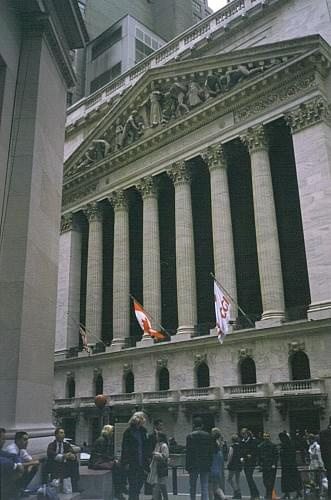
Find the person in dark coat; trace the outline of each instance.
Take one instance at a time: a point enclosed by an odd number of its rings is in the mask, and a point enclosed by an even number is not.
[[[301,491],[302,484],[299,472],[297,468],[296,459],[296,449],[287,433],[283,432],[279,433],[280,445],[280,452],[281,474],[281,487],[284,494],[284,498],[290,499],[290,492],[297,492],[296,498],[302,497]]]
[[[273,492],[276,476],[277,467],[278,459],[278,453],[277,446],[271,442],[270,434],[264,431],[263,436],[263,440],[258,446],[258,463],[262,470],[263,478],[263,482],[266,490],[265,499],[270,500],[272,499],[272,490]]]
[[[79,490],[78,486],[79,476],[79,465],[76,454],[70,444],[64,441],[65,436],[65,432],[63,428],[59,427],[55,429],[55,440],[48,445],[47,452],[47,460],[45,468],[45,472],[51,474],[52,479],[57,478],[62,479],[69,477],[71,478],[72,488],[73,492],[78,492]]]
[[[122,443],[121,463],[125,468],[128,474],[129,490],[129,500],[139,500],[139,495],[149,469],[149,449],[146,429],[144,428],[145,418],[143,412],[136,412],[129,421],[129,427],[124,431]]]
[[[200,476],[201,492],[201,500],[208,500],[208,474],[212,465],[213,449],[211,437],[208,432],[204,431],[201,418],[197,417],[193,419],[193,431],[186,437],[186,469],[190,477],[190,494],[191,500],[195,500],[196,496],[196,485],[198,476]]]
[[[326,474],[328,482],[328,499],[331,500],[331,416],[330,418],[330,422],[327,429],[320,431],[320,449],[323,462],[326,470]]]
[[[243,428],[240,433],[242,438],[241,443],[241,461],[242,461],[247,482],[250,492],[251,499],[259,499],[260,494],[253,477],[254,470],[256,466],[257,462],[257,441],[252,434],[247,428]]]

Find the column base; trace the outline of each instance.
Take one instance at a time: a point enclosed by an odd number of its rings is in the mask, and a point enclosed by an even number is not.
[[[106,352],[116,352],[121,351],[125,344],[125,340],[123,339],[113,339],[111,344],[110,346],[106,348]]]
[[[279,326],[283,323],[285,319],[284,312],[282,311],[267,311],[262,314],[262,316],[261,320],[255,322],[255,328],[260,329],[265,328],[269,328]]]
[[[67,353],[70,352],[66,349],[61,350],[55,351],[54,357],[55,359],[55,361],[61,361],[67,359]]]
[[[146,336],[144,335],[141,340],[136,343],[136,347],[140,348],[142,347],[146,347],[154,345],[154,341],[153,338],[148,335]]]
[[[310,304],[307,315],[309,320],[315,320],[326,319],[331,318],[331,301],[326,301],[318,303]]]
[[[177,334],[174,336],[172,336],[171,341],[174,342],[187,340],[191,339],[194,335],[195,334],[195,330],[194,326],[188,325],[182,325],[184,326],[179,326],[177,329]]]

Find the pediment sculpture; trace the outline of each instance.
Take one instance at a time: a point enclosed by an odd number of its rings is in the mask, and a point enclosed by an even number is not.
[[[90,146],[83,154],[66,175],[72,175],[87,168],[111,154],[118,152],[133,144],[141,138],[151,134],[156,130],[164,127],[170,122],[186,114],[202,105],[207,101],[226,94],[243,81],[262,73],[274,66],[281,63],[281,59],[273,59],[272,61],[255,63],[239,64],[233,67],[217,68],[208,71],[207,77],[203,72],[201,77],[198,73],[192,75],[192,79],[169,78],[153,81],[145,90],[144,98],[136,99],[134,106],[126,116],[118,117],[103,134],[100,138],[93,140]]]

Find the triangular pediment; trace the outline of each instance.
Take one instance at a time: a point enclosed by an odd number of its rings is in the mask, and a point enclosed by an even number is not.
[[[175,124],[194,117],[205,109],[210,109],[211,102],[220,103],[239,92],[243,95],[246,87],[250,87],[283,71],[289,72],[293,64],[302,65],[306,60],[313,64],[313,58],[318,56],[329,64],[330,56],[330,47],[319,35],[312,36],[253,47],[212,56],[176,62],[148,70],[116,103],[95,129],[91,131],[84,141],[66,161],[64,169],[64,184],[68,183],[81,176],[94,171],[96,165],[119,161],[126,158],[125,153],[133,149],[142,150],[147,142],[156,144],[162,135],[167,134],[167,130]]]

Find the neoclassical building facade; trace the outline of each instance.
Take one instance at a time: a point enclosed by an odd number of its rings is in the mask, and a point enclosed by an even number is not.
[[[317,1],[314,11],[308,1],[235,0],[161,49],[114,83],[69,109],[63,191],[55,364],[54,418],[62,423],[77,441],[92,443],[102,418],[125,423],[136,408],[145,410],[151,421],[162,416],[169,434],[182,444],[193,415],[202,415],[207,427],[219,425],[227,436],[244,424],[256,431],[302,428],[317,430],[326,425],[330,402],[331,267],[329,261],[331,242],[330,83],[330,18],[326,21],[328,2]],[[245,312],[245,316],[233,306],[231,331],[221,346],[216,335],[212,272]],[[134,316],[130,295],[136,297],[153,318],[154,326],[161,324],[172,335],[170,340],[157,343],[142,335]],[[85,326],[92,352],[82,351],[78,325]],[[93,401],[97,393],[107,394],[108,404],[101,415]]]

